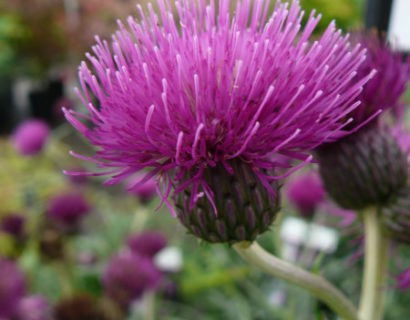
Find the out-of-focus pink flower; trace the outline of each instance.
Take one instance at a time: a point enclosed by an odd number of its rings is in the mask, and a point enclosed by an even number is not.
[[[410,268],[409,268],[406,270],[397,277],[397,284],[400,290],[408,290],[406,289],[410,288]]]
[[[43,296],[37,295],[33,296],[29,296],[25,297],[20,301],[18,305],[17,310],[14,315],[13,319],[18,320],[51,320],[51,307],[47,300]]]
[[[146,231],[139,234],[133,235],[128,238],[127,243],[128,247],[135,253],[148,257],[152,258],[153,257],[166,246],[167,242],[166,238],[161,233],[153,231]]]
[[[90,212],[91,208],[88,202],[82,194],[74,192],[70,192],[57,195],[49,201],[47,211],[48,216],[57,223],[57,225],[66,231],[71,232],[76,230],[79,226],[81,219]]]
[[[49,136],[50,130],[48,126],[44,121],[32,119],[33,120],[28,120],[19,125],[15,131],[12,137],[13,144],[17,151],[21,154],[25,156],[29,156],[37,154],[42,150]]]
[[[286,185],[286,193],[291,204],[296,207],[301,215],[305,217],[310,217],[314,214],[317,207],[324,199],[325,195],[325,192],[319,175],[312,171],[313,172],[305,173],[301,174],[294,177],[289,180]]]
[[[25,292],[25,281],[23,273],[19,270],[15,263],[4,259],[0,259],[0,318],[9,318],[15,313],[17,308],[20,301],[23,297]]]
[[[103,276],[103,282],[104,288],[108,296],[122,306],[127,307],[135,300],[141,298],[144,293],[157,288],[163,275],[158,270],[150,259],[134,253],[130,250],[122,250],[110,260]]]

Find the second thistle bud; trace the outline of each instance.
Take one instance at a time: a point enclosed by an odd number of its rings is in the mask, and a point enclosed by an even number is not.
[[[279,209],[279,195],[277,183],[272,184],[272,188],[277,191],[274,198],[260,181],[249,165],[238,160],[230,163],[235,174],[229,173],[224,166],[220,164],[213,168],[208,168],[205,172],[204,177],[206,182],[214,192],[214,202],[218,213],[216,213],[207,197],[201,197],[190,211],[191,190],[188,189],[175,197],[178,217],[182,224],[195,236],[212,243],[222,242],[233,243],[243,241],[253,241],[260,234],[266,231],[274,220]]]
[[[408,169],[406,156],[402,151],[397,142],[387,130],[380,129],[376,126],[370,126],[362,129],[356,133],[333,143],[321,146],[317,151],[320,168],[320,173],[326,189],[329,194],[340,206],[350,209],[363,209],[371,205],[383,206],[394,200],[400,189],[406,185],[408,174]]]

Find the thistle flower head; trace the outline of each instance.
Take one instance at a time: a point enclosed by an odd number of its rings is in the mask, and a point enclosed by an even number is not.
[[[149,176],[157,175],[165,203],[174,184],[176,193],[192,185],[191,206],[204,194],[211,200],[213,192],[203,176],[205,170],[222,164],[232,175],[231,161],[237,159],[248,164],[273,196],[275,192],[269,183],[274,178],[269,170],[288,165],[274,156],[280,154],[290,158],[307,159],[307,152],[321,143],[332,141],[344,135],[345,116],[357,107],[356,98],[370,74],[352,81],[365,54],[359,46],[351,48],[347,38],[331,24],[320,39],[314,42],[308,40],[321,17],[312,12],[305,26],[301,28],[302,14],[298,0],[290,5],[277,1],[273,13],[269,13],[271,1],[238,1],[233,15],[229,13],[230,1],[219,1],[218,9],[213,1],[175,1],[177,16],[173,15],[168,1],[158,0],[159,14],[149,4],[147,13],[139,6],[140,19],[129,18],[126,26],[119,22],[119,31],[114,35],[111,44],[98,38],[92,54],[86,54],[92,69],[84,61],[79,68],[79,79],[82,87],[77,92],[90,114],[82,115],[70,110],[65,111],[67,119],[98,148],[97,154],[90,160],[109,170],[102,173],[111,176],[107,183],[115,183],[144,168],[152,170]],[[93,123],[92,128],[86,127],[81,121],[84,117]]]
[[[33,120],[28,120],[19,125],[15,131],[12,137],[12,141],[14,146],[19,153],[25,156],[29,156],[37,154],[42,150],[46,142],[50,132],[48,125],[44,121],[40,120],[32,119]]]
[[[351,124],[357,128],[352,135],[340,139],[334,143],[328,143],[321,146],[316,150],[320,166],[320,171],[327,193],[341,206],[348,209],[360,209],[374,205],[389,206],[391,201],[398,197],[401,188],[405,187],[408,177],[408,164],[406,150],[406,146],[401,146],[406,143],[404,135],[401,139],[396,139],[397,134],[386,128],[380,128],[377,121],[372,121],[381,111],[391,109],[397,118],[401,118],[402,108],[400,98],[406,89],[410,73],[410,59],[405,63],[400,53],[394,51],[375,34],[355,34],[356,41],[362,44],[367,49],[368,53],[364,63],[360,66],[356,77],[361,77],[372,69],[377,69],[376,75],[365,84],[362,92],[359,97],[363,103],[350,114],[355,121]]]
[[[406,90],[410,75],[410,59],[404,61],[401,53],[396,51],[387,43],[385,39],[381,38],[375,33],[357,33],[352,37],[358,42],[367,50],[367,55],[365,61],[361,65],[356,74],[359,79],[376,68],[377,72],[371,80],[367,82],[359,98],[362,102],[361,106],[351,114],[357,124],[363,122],[373,115],[377,114],[378,110],[396,109],[400,108],[400,98]]]
[[[286,186],[286,192],[290,202],[294,205],[302,216],[308,217],[312,216],[315,212],[317,206],[324,200],[325,192],[319,175],[314,172],[308,172],[295,177],[288,182]]]
[[[157,288],[162,276],[153,263],[151,259],[137,254],[129,250],[121,251],[111,259],[104,273],[103,278],[104,289],[109,297],[123,307],[128,307],[132,301],[141,298],[144,293],[150,290]]]
[[[161,233],[153,231],[147,231],[140,234],[133,235],[128,238],[127,243],[128,246],[134,253],[151,258],[155,256],[158,252],[165,248],[167,241],[165,237]]]
[[[21,272],[13,262],[4,259],[0,259],[0,318],[8,318],[12,316],[16,310],[17,307],[20,300],[23,296],[25,292],[25,281],[23,273]]]

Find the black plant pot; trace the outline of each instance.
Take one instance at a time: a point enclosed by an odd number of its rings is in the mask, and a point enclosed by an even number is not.
[[[36,118],[40,118],[46,121],[51,124],[55,123],[57,119],[56,120],[55,106],[56,102],[63,97],[64,91],[64,86],[63,82],[59,79],[54,79],[48,81],[45,86],[39,89],[33,91],[29,94],[29,98],[31,113],[32,116]]]
[[[13,105],[12,90],[12,82],[10,78],[0,78],[0,134],[7,134],[11,132],[17,121],[17,111]]]

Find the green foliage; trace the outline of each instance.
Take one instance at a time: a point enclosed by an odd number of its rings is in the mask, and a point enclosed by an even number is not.
[[[301,0],[301,5],[304,9],[306,13],[305,16],[305,20],[313,9],[322,14],[322,18],[319,23],[317,28],[315,29],[315,33],[318,34],[322,33],[327,27],[332,20],[335,20],[337,27],[346,30],[351,30],[349,29],[360,27],[362,23],[362,5],[361,1],[355,0],[331,0],[333,1],[325,0]]]

